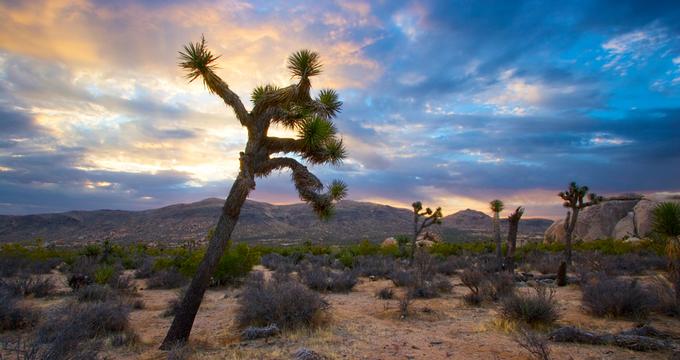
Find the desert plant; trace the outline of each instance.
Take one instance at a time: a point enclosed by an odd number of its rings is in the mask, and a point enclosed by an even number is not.
[[[512,274],[504,273],[495,273],[486,277],[486,281],[482,291],[483,295],[493,301],[496,301],[506,297],[507,296],[512,295],[515,287],[514,277]]]
[[[39,317],[39,313],[31,307],[21,306],[17,298],[11,293],[3,289],[0,289],[0,332],[18,330],[34,326],[37,322]]]
[[[401,268],[397,268],[390,273],[389,277],[396,287],[407,287],[412,286],[416,283],[416,278],[413,270],[409,270]]]
[[[358,280],[354,271],[350,270],[336,271],[323,267],[311,266],[302,268],[297,272],[303,283],[314,290],[325,292],[349,292],[356,284]]]
[[[520,220],[524,213],[524,208],[520,206],[513,213],[508,216],[508,223],[509,225],[508,230],[507,243],[506,266],[507,270],[511,273],[514,273],[515,265],[515,254],[517,239],[518,228]]]
[[[543,324],[552,324],[559,316],[557,307],[557,303],[554,297],[554,289],[543,286],[534,287],[535,293],[531,294],[517,294],[507,297],[502,301],[500,311],[503,318],[510,320],[521,321],[530,325]]]
[[[386,256],[358,256],[356,259],[356,263],[354,267],[360,276],[372,276],[386,278],[395,268],[396,264],[394,258]]]
[[[134,274],[135,278],[140,279],[145,279],[151,277],[154,273],[154,262],[152,258],[148,257],[147,257],[142,260],[141,264],[134,272]]]
[[[651,297],[639,283],[636,279],[622,279],[613,277],[599,276],[582,284],[582,302],[588,311],[594,315],[599,316],[605,316],[641,318],[645,317],[649,313],[651,306],[650,302]]]
[[[481,298],[481,294],[480,290],[485,280],[485,276],[482,272],[477,269],[473,268],[469,268],[464,270],[461,274],[461,281],[464,286],[468,287],[471,293],[475,295],[479,298]]]
[[[36,343],[44,349],[43,359],[87,358],[96,358],[96,354],[101,346],[99,339],[109,336],[131,331],[129,323],[130,308],[118,302],[96,302],[92,303],[68,304],[51,310],[37,330]],[[88,356],[83,356],[83,352],[87,352]]]
[[[594,193],[589,193],[589,188],[586,186],[578,186],[575,182],[571,182],[568,187],[567,191],[558,193],[558,196],[564,201],[563,206],[569,209],[564,223],[565,233],[565,258],[564,260],[568,266],[572,266],[572,241],[573,233],[576,227],[579,213],[582,209],[599,203],[604,200],[603,197],[599,196]],[[587,195],[588,200],[584,201]]]
[[[674,285],[676,299],[676,303],[680,306],[680,204],[673,202],[664,202],[657,205],[653,211],[653,228],[654,232],[666,238],[667,243],[666,250],[668,258],[670,278]]]
[[[496,246],[496,253],[498,265],[499,270],[502,265],[503,258],[502,257],[502,250],[500,230],[500,213],[504,208],[504,203],[500,200],[496,199],[489,203],[490,208],[493,214],[493,219],[492,221],[494,242]]]
[[[147,281],[147,288],[152,289],[171,289],[178,288],[186,284],[187,280],[184,276],[174,269],[170,269],[157,272],[151,277]]]
[[[376,295],[379,299],[388,300],[393,298],[394,296],[394,292],[393,288],[389,287],[384,287],[386,288],[381,288],[376,294]]]
[[[458,270],[466,268],[470,266],[470,262],[468,258],[463,256],[450,256],[445,259],[441,260],[436,264],[436,268],[437,272],[443,274],[447,275],[451,275],[455,274]]]
[[[318,293],[311,290],[289,277],[275,281],[266,281],[261,272],[254,272],[249,276],[244,285],[238,301],[237,322],[241,327],[252,326],[266,326],[274,324],[283,329],[292,329],[317,325],[320,321],[325,302]]]
[[[551,358],[550,354],[551,352],[549,344],[546,337],[526,328],[520,328],[514,338],[515,342],[521,347],[530,353],[531,357],[536,360],[550,360]]]
[[[340,164],[346,153],[342,141],[337,136],[337,130],[332,120],[340,110],[342,104],[334,90],[323,89],[315,99],[310,96],[310,78],[321,73],[322,66],[317,53],[307,50],[301,50],[291,55],[288,60],[288,68],[299,83],[283,88],[270,85],[256,87],[252,94],[253,108],[249,113],[239,98],[215,72],[217,56],[213,55],[202,38],[201,42],[188,44],[180,54],[181,60],[180,66],[185,70],[190,81],[201,77],[208,90],[222,98],[226,104],[233,109],[239,122],[248,129],[248,140],[244,151],[240,155],[240,168],[226,201],[214,232],[210,238],[208,248],[183,300],[181,309],[175,317],[161,347],[168,350],[178,342],[184,343],[188,338],[204,293],[226,249],[233,230],[238,220],[241,208],[251,190],[255,188],[255,178],[268,176],[272,171],[287,169],[292,170],[292,178],[301,199],[311,204],[315,212],[322,218],[327,218],[332,214],[333,202],[346,196],[346,184],[335,180],[324,194],[321,181],[293,157],[270,157],[278,153],[293,153],[312,164]],[[279,124],[298,131],[298,139],[267,136],[271,124]]]
[[[649,294],[650,298],[649,304],[650,303],[653,311],[670,316],[676,316],[680,315],[680,304],[677,303],[673,286],[665,279],[660,276],[655,276],[645,287],[645,291]]]
[[[100,284],[105,284],[109,282],[113,277],[116,277],[116,270],[113,266],[106,264],[101,265],[95,270],[93,280],[94,278],[95,283]]]
[[[19,296],[27,296],[32,295],[37,298],[45,297],[51,295],[54,291],[56,287],[50,278],[44,277],[39,277],[27,275],[25,275],[15,278],[0,280],[0,288],[5,289],[14,295]]]
[[[412,265],[416,251],[416,244],[419,236],[425,228],[427,228],[435,224],[441,224],[441,219],[443,215],[440,207],[433,211],[430,207],[423,209],[423,204],[419,201],[412,203],[413,210],[414,222],[413,226],[414,230],[411,243],[410,262]]]
[[[413,294],[409,291],[408,291],[404,293],[404,295],[400,298],[399,302],[399,306],[400,318],[402,319],[406,319],[409,315],[410,305],[412,304],[413,300]]]
[[[76,299],[80,302],[101,302],[113,299],[115,297],[115,293],[108,286],[96,284],[92,284],[81,288],[76,291],[75,294]]]
[[[177,313],[181,304],[181,301],[184,296],[186,292],[186,288],[182,288],[177,291],[177,292],[176,296],[168,301],[168,306],[165,311],[160,315],[163,317],[168,317],[175,316]]]

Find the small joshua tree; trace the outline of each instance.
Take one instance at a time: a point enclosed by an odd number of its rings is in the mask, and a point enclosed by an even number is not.
[[[517,239],[518,229],[519,222],[524,212],[524,208],[520,206],[510,215],[508,217],[509,226],[508,230],[507,245],[507,249],[506,260],[507,270],[512,273],[515,267],[514,260]]]
[[[493,231],[494,241],[496,245],[496,253],[498,264],[499,270],[502,265],[503,258],[502,257],[502,250],[500,230],[500,218],[499,220],[500,213],[504,208],[504,203],[500,200],[497,199],[490,202],[490,208],[494,215],[493,218]]]
[[[566,192],[561,192],[558,194],[564,201],[563,206],[569,209],[564,223],[565,233],[565,258],[564,260],[568,266],[572,266],[572,237],[577,223],[579,212],[585,208],[600,203],[604,198],[593,193],[589,193],[589,188],[586,186],[578,186],[575,182],[571,182]],[[587,198],[587,202],[583,200]]]
[[[429,207],[423,210],[422,202],[418,201],[412,204],[414,215],[414,233],[411,245],[410,262],[412,265],[416,249],[416,243],[419,236],[425,228],[435,224],[441,224],[441,218],[443,217],[441,207],[439,207],[434,211]]]
[[[248,131],[248,139],[244,151],[240,153],[240,169],[227,198],[203,259],[181,303],[161,348],[169,349],[178,343],[185,343],[189,337],[195,317],[210,279],[227,247],[233,230],[238,220],[241,208],[251,190],[255,189],[255,178],[264,177],[277,170],[291,170],[293,181],[301,199],[310,204],[315,212],[323,219],[331,215],[334,202],[344,197],[347,191],[345,184],[334,180],[325,193],[322,182],[295,158],[282,156],[271,157],[275,154],[287,153],[294,154],[311,164],[339,164],[347,154],[332,119],[339,113],[342,103],[333,89],[322,89],[314,99],[310,94],[311,85],[310,78],[323,72],[318,53],[307,50],[296,51],[288,59],[288,68],[297,83],[281,88],[274,85],[259,86],[254,89],[251,96],[252,110],[248,111],[241,100],[215,72],[217,57],[206,46],[205,40],[201,38],[201,42],[188,44],[180,54],[180,67],[187,71],[187,78],[192,81],[200,77],[209,91],[218,96],[234,111],[237,119]],[[297,138],[281,138],[268,136],[269,127],[275,124],[297,131]]]

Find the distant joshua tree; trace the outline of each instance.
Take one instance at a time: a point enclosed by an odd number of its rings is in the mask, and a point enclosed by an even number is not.
[[[411,245],[410,263],[413,264],[414,257],[416,250],[416,243],[419,236],[425,228],[435,224],[441,224],[441,218],[443,217],[441,207],[439,207],[434,211],[429,207],[424,210],[421,202],[417,201],[412,204],[414,215],[414,233]]]
[[[578,186],[575,182],[571,182],[566,192],[561,192],[558,194],[564,201],[563,206],[570,209],[567,213],[564,225],[565,231],[565,258],[564,260],[568,266],[572,266],[572,237],[576,226],[579,213],[582,209],[600,203],[604,198],[593,193],[589,193],[589,188],[586,186]],[[588,201],[583,200],[587,197]]]
[[[503,258],[502,251],[501,239],[500,230],[500,218],[499,220],[500,213],[504,208],[504,203],[500,200],[497,199],[489,202],[490,208],[494,215],[493,220],[493,231],[494,241],[496,245],[496,252],[499,270],[502,265]]]
[[[520,206],[510,215],[508,217],[509,226],[508,231],[507,244],[506,265],[509,272],[514,272],[515,265],[514,262],[514,258],[517,240],[518,228],[519,222],[524,212],[524,208]]]
[[[189,337],[195,317],[211,277],[227,247],[233,230],[238,220],[241,208],[251,190],[255,188],[255,178],[268,176],[272,171],[288,169],[292,171],[292,179],[301,199],[310,204],[318,216],[323,219],[328,218],[332,213],[334,202],[346,196],[347,190],[345,183],[334,181],[325,192],[322,182],[302,164],[292,157],[271,157],[275,154],[291,153],[312,164],[339,164],[347,154],[332,119],[340,112],[342,104],[335,90],[323,88],[315,99],[310,94],[311,85],[310,78],[322,73],[322,65],[316,52],[301,49],[288,57],[288,69],[297,83],[281,88],[274,85],[257,86],[251,94],[252,110],[248,111],[240,99],[219,76],[215,74],[217,56],[213,55],[203,37],[200,42],[188,44],[180,54],[180,67],[186,71],[190,82],[200,77],[208,91],[218,96],[234,111],[237,119],[248,131],[248,140],[244,151],[240,153],[240,169],[226,200],[213,235],[210,239],[206,253],[178,309],[177,313],[161,347],[168,350],[178,343],[185,343]],[[269,126],[277,124],[297,132],[297,138],[281,138],[268,136]]]

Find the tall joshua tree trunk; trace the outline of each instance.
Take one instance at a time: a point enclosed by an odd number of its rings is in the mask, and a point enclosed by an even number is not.
[[[188,71],[187,77],[192,81],[200,77],[210,92],[222,98],[226,105],[233,109],[237,119],[249,131],[245,151],[240,154],[240,171],[233,184],[203,259],[182,301],[161,348],[168,349],[179,343],[185,343],[188,339],[203,297],[211,278],[228,246],[231,235],[240,215],[240,211],[250,191],[255,188],[255,178],[268,176],[274,170],[292,170],[292,180],[301,199],[309,204],[322,220],[331,216],[335,202],[346,196],[346,184],[335,180],[325,191],[322,182],[296,159],[289,157],[272,157],[276,154],[294,153],[311,164],[339,164],[346,155],[342,140],[337,137],[337,130],[332,120],[340,110],[342,103],[333,89],[322,89],[316,98],[312,98],[309,93],[311,88],[310,78],[321,73],[322,67],[317,53],[306,50],[298,51],[288,58],[288,68],[299,83],[282,88],[271,85],[261,86],[254,89],[251,96],[253,110],[247,111],[240,99],[214,71],[217,58],[207,48],[203,38],[201,42],[188,44],[180,54],[182,61],[179,65]],[[270,124],[278,124],[297,131],[297,138],[281,138],[267,136]]]
[[[571,182],[568,187],[567,191],[558,194],[564,201],[563,206],[569,209],[564,223],[565,229],[565,245],[564,260],[560,267],[557,281],[560,286],[566,285],[567,281],[566,276],[568,268],[572,265],[572,245],[573,233],[577,224],[578,217],[580,210],[599,203],[603,201],[603,197],[599,196],[594,193],[589,193],[588,186],[578,186],[575,182]],[[587,195],[588,201],[584,201]]]
[[[204,294],[210,283],[211,277],[216,270],[222,256],[226,250],[233,231],[237,223],[241,209],[248,195],[255,185],[252,173],[241,169],[232,187],[223,207],[216,227],[205,254],[187,290],[170,329],[167,334],[162,346],[164,348],[170,348],[176,343],[185,341],[189,337],[195,317],[200,306]]]
[[[500,212],[503,210],[504,206],[503,202],[500,200],[494,200],[490,202],[490,208],[493,213],[493,231],[494,241],[496,245],[497,266],[497,270],[501,270],[503,265],[502,243],[501,239],[500,230]]]
[[[525,210],[521,207],[518,207],[508,218],[509,226],[508,230],[507,247],[506,261],[507,269],[510,273],[513,273],[515,268],[514,259],[515,254],[519,222]]]

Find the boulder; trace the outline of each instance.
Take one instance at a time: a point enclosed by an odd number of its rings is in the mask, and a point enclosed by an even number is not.
[[[669,193],[657,193],[643,196],[637,195],[626,195],[614,197],[597,205],[589,207],[580,212],[576,228],[574,232],[574,240],[590,241],[604,238],[627,239],[636,239],[649,236],[652,230],[653,210],[659,203],[669,201],[680,203],[680,195]],[[545,231],[544,242],[563,242],[565,238],[564,219],[555,222]]]
[[[652,214],[655,207],[662,202],[675,202],[680,203],[680,195],[676,194],[667,194],[661,193],[659,194],[654,194],[647,196],[637,203],[633,211],[634,213],[635,221],[637,225],[638,233],[640,237],[649,236],[652,231],[653,216]]]
[[[388,237],[381,243],[381,247],[386,247],[397,246],[398,244],[397,240],[393,237]]]
[[[638,236],[635,226],[635,219],[634,212],[631,211],[623,218],[617,223],[614,229],[613,236],[616,239],[626,239]]]

